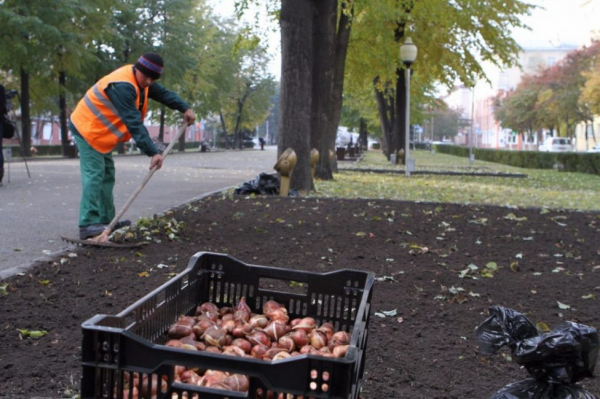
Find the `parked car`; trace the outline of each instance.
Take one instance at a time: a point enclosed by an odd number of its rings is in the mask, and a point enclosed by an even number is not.
[[[588,153],[600,153],[600,143],[598,143],[592,148],[587,150]]]
[[[571,139],[562,137],[549,137],[544,140],[543,144],[538,147],[539,151],[550,152],[567,152],[574,151],[573,145],[571,143]]]

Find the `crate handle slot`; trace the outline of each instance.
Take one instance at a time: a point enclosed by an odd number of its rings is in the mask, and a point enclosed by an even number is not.
[[[307,282],[303,282],[294,280],[281,278],[261,277],[259,280],[259,292],[264,293],[268,293],[289,294],[293,296],[298,296],[307,297],[309,286]]]

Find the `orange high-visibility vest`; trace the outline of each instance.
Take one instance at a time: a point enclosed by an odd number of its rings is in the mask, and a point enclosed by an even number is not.
[[[140,89],[135,78],[132,65],[126,65],[114,71],[101,79],[92,87],[88,90],[71,115],[71,120],[73,124],[89,145],[100,153],[110,153],[119,142],[126,142],[132,138],[125,124],[121,119],[116,109],[106,94],[105,91],[109,84],[125,82],[132,84],[136,91],[136,108],[140,110]],[[141,111],[141,119],[144,120],[147,111],[148,93],[148,88],[145,88],[144,102]]]

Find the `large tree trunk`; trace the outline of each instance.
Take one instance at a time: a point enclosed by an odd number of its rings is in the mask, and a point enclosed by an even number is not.
[[[220,122],[222,127],[224,140],[225,140],[224,148],[227,149],[231,148],[230,147],[227,128],[224,117],[222,112],[221,110],[219,114]],[[215,136],[216,138],[216,133]]]
[[[65,71],[59,71],[59,117],[61,142],[62,152],[63,156],[69,156],[69,147],[70,145],[68,137],[67,118],[66,100],[65,96],[66,88],[65,90],[66,82],[66,75]]]
[[[353,2],[348,13],[344,12],[344,8],[349,5],[343,3],[341,13],[333,22],[337,22],[337,31],[332,33],[335,38],[334,44],[333,61],[332,88],[329,110],[330,116],[328,125],[321,142],[328,146],[319,149],[320,154],[325,154],[320,159],[315,172],[315,175],[323,179],[329,179],[333,178],[332,171],[335,171],[336,161],[334,157],[333,164],[328,156],[329,150],[335,151],[335,142],[337,131],[341,116],[342,106],[342,100],[346,59],[351,29],[351,18],[354,8]],[[337,11],[337,4],[334,9]]]
[[[381,147],[383,152],[388,159],[390,158],[391,150],[392,129],[395,119],[395,114],[393,111],[395,108],[394,103],[394,99],[382,85],[381,86],[378,77],[374,79],[374,85],[375,97],[378,108],[378,112],[382,134]]]
[[[359,144],[362,150],[368,150],[368,137],[367,124],[365,119],[364,118],[360,118],[359,123]]]
[[[332,116],[334,107],[333,97],[334,59],[337,10],[337,0],[321,0],[315,2],[313,25],[313,51],[314,57],[312,66],[313,76],[313,85],[310,147],[318,149],[320,156],[319,161],[316,166],[315,177],[329,180],[333,178],[328,155],[329,149],[332,148],[329,132],[333,124]]]
[[[31,156],[31,125],[30,110],[29,103],[30,105],[29,90],[29,75],[22,66],[20,70],[21,80],[21,139],[20,137],[23,154],[26,158]]]
[[[290,147],[296,152],[297,162],[290,181],[290,188],[300,191],[307,191],[311,190],[310,157],[311,115],[312,107],[313,82],[312,69],[313,61],[312,20],[312,0],[282,0],[280,21],[281,27],[282,68],[280,96],[281,100],[280,121],[279,125],[280,133],[280,139],[278,145],[278,155]]]
[[[396,70],[397,76],[395,95],[396,98],[394,110],[395,117],[392,126],[390,149],[390,154],[397,154],[402,149],[406,148],[405,136],[406,106],[406,87],[402,69],[399,68]],[[401,160],[397,157],[397,163]]]

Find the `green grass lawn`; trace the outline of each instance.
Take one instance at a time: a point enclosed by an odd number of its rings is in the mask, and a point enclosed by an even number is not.
[[[525,178],[479,176],[459,176],[424,174],[405,177],[403,165],[391,165],[379,150],[371,150],[358,162],[338,162],[339,172],[334,175],[334,181],[315,180],[316,191],[308,196],[355,198],[393,199],[414,201],[501,205],[519,207],[540,207],[588,210],[600,210],[600,176],[587,174],[563,172],[551,170],[525,169],[476,160],[471,167],[469,160],[465,158],[419,150],[410,152],[416,161],[416,170],[491,173],[497,172],[523,174],[529,176]],[[369,173],[354,171],[352,169],[388,169],[400,172],[395,174]]]

